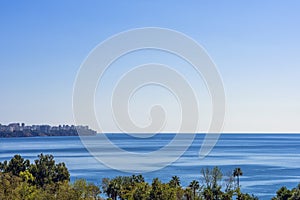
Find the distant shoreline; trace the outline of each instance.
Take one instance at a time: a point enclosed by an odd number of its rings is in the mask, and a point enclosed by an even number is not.
[[[30,135],[21,133],[22,134],[18,133],[2,133],[1,131],[0,136],[0,138],[20,138],[37,137],[72,137],[76,136],[77,137],[82,136],[77,133],[71,134],[73,133],[58,135],[50,135],[50,134],[48,135],[43,133],[31,134]],[[86,134],[83,136],[96,136],[96,134]]]
[[[79,136],[78,131],[80,134],[80,136],[92,136],[97,134],[97,132],[91,129],[87,126],[62,125],[57,126],[43,125],[36,125],[26,126],[23,122],[22,124],[18,123],[13,123],[6,125],[1,125],[0,123],[0,138],[24,137],[41,137],[62,136]]]
[[[59,134],[52,134],[38,133],[28,134],[13,132],[6,133],[0,132],[0,138],[20,138],[39,137],[71,137],[90,136],[96,136],[101,133],[93,133],[95,132],[88,134],[80,134],[80,135],[76,132],[72,133],[70,132]],[[250,135],[254,136],[273,135],[277,135],[281,136],[288,135],[300,135],[300,133],[221,133],[220,136],[221,138],[221,135]],[[104,133],[102,134],[111,135],[126,135],[126,133]],[[157,133],[157,135],[176,135],[176,133]],[[201,135],[205,136],[207,134],[203,133],[196,133],[196,135]],[[183,134],[194,134],[192,133],[180,133]],[[129,134],[128,134],[129,136],[131,135]]]

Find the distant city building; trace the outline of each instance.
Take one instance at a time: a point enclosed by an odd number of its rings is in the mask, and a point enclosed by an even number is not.
[[[41,125],[40,127],[40,131],[44,133],[49,133],[50,131],[51,126],[49,125]]]
[[[18,123],[12,123],[8,125],[9,127],[9,129],[11,132],[16,131],[20,131],[20,124]]]
[[[23,137],[44,136],[79,136],[78,132],[83,135],[96,135],[96,131],[92,130],[87,126],[61,125],[57,126],[43,125],[33,125],[29,126],[24,124],[26,123],[21,123],[21,127],[19,123],[11,123],[7,125],[4,125],[0,124],[0,137]]]

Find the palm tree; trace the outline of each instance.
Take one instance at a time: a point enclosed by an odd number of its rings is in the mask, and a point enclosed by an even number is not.
[[[190,183],[189,187],[193,190],[193,199],[195,199],[196,193],[196,189],[197,191],[200,187],[199,182],[195,180],[194,180]]]
[[[174,188],[180,187],[180,180],[178,176],[173,176],[170,182],[169,183],[171,187],[176,187]]]
[[[192,200],[192,191],[190,187],[188,187],[184,189],[184,196],[186,200]]]
[[[237,182],[238,188],[240,188],[239,181],[239,177],[243,175],[243,173],[241,169],[242,168],[235,168],[233,172],[233,176],[236,177],[237,177]]]

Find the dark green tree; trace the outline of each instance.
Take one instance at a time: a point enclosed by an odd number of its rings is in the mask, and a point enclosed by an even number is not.
[[[186,200],[195,200],[193,198],[193,194],[191,193],[193,193],[191,188],[190,187],[186,187],[188,188],[185,188],[184,192],[184,196]]]
[[[5,161],[2,163],[0,163],[0,170],[5,173],[11,173],[16,176],[19,176],[20,172],[25,172],[23,171],[27,170],[30,165],[30,161],[26,159],[26,160],[19,155],[15,155],[9,162]]]
[[[68,180],[69,182],[70,176],[70,175],[66,166],[65,163],[59,163],[55,165],[55,167],[53,177],[53,182],[58,182]]]
[[[161,181],[157,178],[154,178],[152,182],[152,189],[150,193],[150,199],[153,200],[161,200],[162,198],[163,190]]]
[[[237,177],[237,185],[239,189],[240,187],[240,179],[239,179],[241,175],[242,177],[243,173],[241,169],[242,168],[235,168],[233,172],[233,176],[236,177]]]
[[[240,193],[239,193],[237,199],[238,200],[258,200],[258,198],[256,196],[247,194],[246,192],[246,194]]]
[[[296,188],[292,189],[292,197],[291,195],[290,200],[300,200],[300,184],[298,184],[298,186]]]
[[[170,187],[175,188],[180,187],[180,178],[177,176],[172,176],[172,178],[169,183]]]
[[[199,182],[195,180],[193,180],[189,185],[189,186],[193,192],[193,199],[195,200],[196,198],[196,189],[197,191],[200,187]]]
[[[135,189],[133,193],[133,200],[148,200],[149,198],[151,188],[148,183],[142,182],[141,183],[137,183]]]
[[[131,182],[136,183],[140,183],[145,182],[144,177],[140,174],[138,175],[132,175],[131,180]]]
[[[288,200],[292,195],[292,191],[291,191],[284,186],[285,187],[282,187],[276,192],[277,196],[272,199],[274,200]]]
[[[31,164],[29,168],[29,172],[35,177],[35,184],[40,187],[43,187],[48,184],[55,183],[61,181],[65,181],[65,180],[69,181],[70,177],[70,175],[64,163],[61,163],[55,164],[55,161],[53,155],[45,155],[41,154],[37,156],[40,158],[34,161],[34,164]]]
[[[121,197],[122,193],[123,186],[125,185],[124,180],[124,178],[120,176],[119,176],[115,178],[111,180],[110,180],[105,191],[105,192],[108,196],[109,197],[113,199],[113,200],[117,200],[118,197]]]
[[[103,192],[109,197],[110,197],[109,189],[109,185],[111,180],[108,178],[103,178],[102,181],[101,187]]]

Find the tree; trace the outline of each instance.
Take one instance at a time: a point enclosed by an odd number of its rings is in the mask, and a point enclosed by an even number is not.
[[[100,187],[98,187],[92,183],[88,183],[85,179],[78,179],[72,184],[72,188],[76,191],[76,198],[74,199],[97,199],[98,196],[101,192],[99,188]]]
[[[180,187],[180,178],[177,176],[173,176],[169,183],[170,187],[171,187],[175,188]]]
[[[9,162],[5,161],[1,163],[0,180],[0,200],[7,200],[17,199],[28,200],[95,200],[99,200],[100,189],[95,184],[85,182],[87,181],[82,179],[74,181],[74,184],[70,184],[69,179],[69,173],[64,163],[55,164],[54,157],[51,155],[46,155],[40,154],[38,159],[31,164],[20,156],[18,155],[14,156]]]
[[[213,169],[205,168],[207,169],[202,169],[201,171],[204,181],[206,185],[206,188],[213,188],[218,186],[218,182],[221,180],[222,180],[223,175],[221,171],[218,167],[214,167]]]
[[[186,200],[192,200],[192,191],[190,187],[187,187],[184,191],[184,196]]]
[[[162,185],[161,181],[157,178],[154,178],[152,182],[152,189],[150,193],[150,199],[153,200],[161,200],[162,198],[163,188],[162,190]]]
[[[54,168],[53,181],[54,182],[58,182],[68,180],[69,182],[70,176],[70,175],[66,166],[65,163],[58,163]]]
[[[18,189],[19,183],[20,185],[21,178],[18,177],[13,175],[10,173],[4,173],[0,172],[0,199],[3,200],[20,199],[20,197],[17,187]]]
[[[239,179],[239,177],[243,175],[243,173],[241,169],[242,168],[235,168],[233,172],[233,176],[236,177],[237,177],[237,184],[238,188],[240,188]]]
[[[15,155],[9,162],[5,161],[2,163],[0,163],[0,170],[5,173],[7,173],[9,172],[16,176],[19,176],[19,173],[22,172],[23,172],[28,169],[29,165],[30,165],[30,161],[26,159],[26,160],[19,155]]]
[[[29,172],[35,177],[35,184],[40,187],[44,187],[46,185],[51,183],[55,183],[66,180],[69,181],[70,177],[70,175],[64,163],[61,163],[55,164],[55,161],[53,155],[45,155],[42,154],[38,155],[38,159],[34,161],[34,164],[31,164],[29,168]]]
[[[253,195],[249,195],[248,193],[244,194],[243,193],[239,193],[237,199],[238,200],[258,200],[258,198],[257,197]]]
[[[131,182],[134,183],[140,183],[145,182],[144,177],[141,175],[132,175],[131,178]]]
[[[300,184],[298,184],[298,186],[296,188],[292,189],[292,196],[288,199],[291,200],[299,200],[300,198]]]
[[[31,173],[27,170],[25,171],[20,172],[19,177],[22,178],[23,181],[26,182],[30,182],[30,183],[34,182],[34,178],[35,179]]]
[[[206,188],[210,188],[212,187],[211,182],[211,178],[210,169],[208,168],[204,168],[206,169],[201,169],[201,172],[203,179],[204,184],[205,182]]]
[[[128,187],[126,186],[130,185],[130,177],[123,177],[119,176],[115,178],[110,180],[108,179],[103,179],[102,182],[102,186],[103,190],[108,196],[109,197],[113,199],[113,200],[117,200],[118,197],[121,197],[123,190],[123,188]],[[103,182],[104,181],[106,182]]]
[[[214,167],[213,169],[206,168],[201,170],[204,181],[206,185],[206,189],[205,187],[204,190],[203,194],[205,197],[205,199],[219,199],[219,197],[222,193],[221,191],[221,187],[219,184],[219,183],[222,179],[223,175],[221,171],[218,167]]]
[[[214,200],[214,195],[211,189],[209,188],[205,188],[203,192],[203,197],[204,195],[205,200]]]
[[[118,195],[120,191],[120,187],[118,183],[116,181],[112,181],[109,185],[107,192],[110,197],[114,200],[117,200]]]
[[[285,187],[281,187],[276,193],[278,195],[274,198],[272,199],[277,200],[287,200],[292,196],[292,192],[284,186]]]
[[[200,187],[199,182],[195,180],[194,180],[190,183],[189,187],[192,189],[193,193],[193,199],[195,200],[196,194],[196,189],[197,191]]]
[[[62,182],[60,182],[52,184],[51,185],[50,187],[46,187],[46,195],[45,193],[43,199],[47,199],[63,200],[67,200],[80,199],[78,195],[80,192],[72,187],[67,180]],[[51,192],[52,191],[54,192]]]
[[[18,191],[21,199],[26,200],[35,200],[42,199],[38,196],[40,196],[41,191],[40,191],[36,188],[37,187],[31,184],[33,183],[35,178],[34,179],[33,175],[27,170],[23,172],[20,172],[19,176],[22,180],[22,181],[18,187]]]
[[[108,178],[103,178],[102,181],[101,188],[102,186],[102,191],[109,197],[110,196],[109,189],[108,191],[109,185],[111,180]]]
[[[232,192],[234,190],[235,182],[235,177],[234,177],[232,172],[230,171],[226,173],[225,180],[225,192]]]
[[[223,175],[221,170],[219,169],[221,168],[215,167],[211,170],[211,177],[212,183],[212,187],[215,188],[218,186],[218,182],[222,180]]]
[[[101,192],[100,188],[93,183],[89,183],[88,182],[87,187],[88,196],[94,198],[92,199],[97,199],[99,194],[101,194]]]
[[[137,183],[135,189],[133,193],[133,200],[148,200],[149,198],[151,187],[147,184],[149,183],[142,182],[141,183]]]

